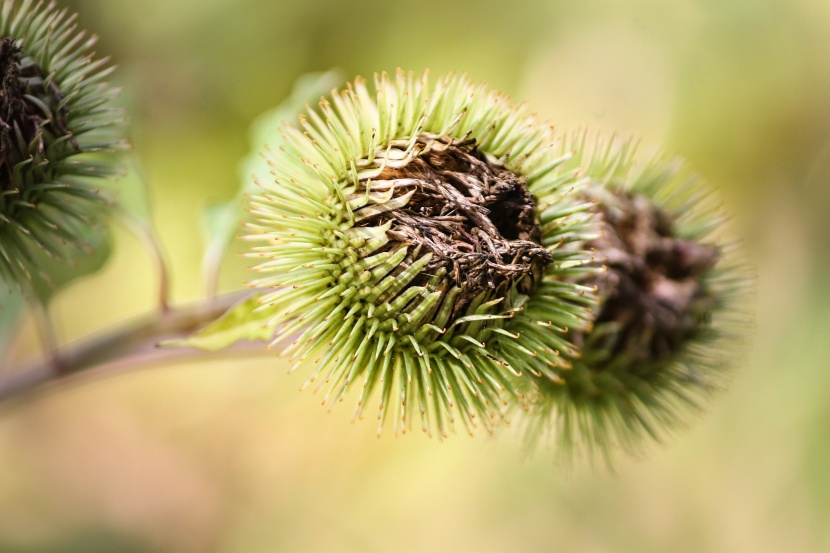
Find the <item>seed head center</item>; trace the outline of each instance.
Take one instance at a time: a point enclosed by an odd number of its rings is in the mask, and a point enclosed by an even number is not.
[[[618,339],[612,353],[616,355],[626,355],[648,367],[647,362],[661,360],[676,354],[705,325],[708,314],[714,306],[712,293],[704,285],[703,277],[714,267],[720,256],[715,246],[682,239],[675,234],[675,226],[670,216],[656,207],[645,197],[619,192],[606,192],[599,204],[603,230],[602,236],[588,244],[609,269],[590,278],[605,299],[595,324],[614,323],[618,328]]]
[[[35,152],[46,158],[48,144],[69,134],[66,124],[68,113],[67,108],[61,105],[64,95],[39,65],[24,58],[23,53],[13,38],[5,37],[0,40],[0,190],[10,190],[14,168],[18,163],[28,160]],[[77,148],[74,140],[70,135],[70,143]]]
[[[490,160],[478,150],[474,139],[458,140],[420,136],[414,150],[419,153],[404,163],[388,164],[378,176],[361,181],[362,188],[393,190],[393,199],[409,194],[409,200],[401,207],[360,221],[363,226],[375,226],[392,222],[387,233],[390,242],[386,248],[395,249],[403,245],[408,246],[409,263],[430,251],[432,258],[422,273],[411,285],[423,285],[442,268],[447,275],[441,286],[446,290],[456,286],[460,288],[454,312],[458,313],[482,292],[502,293],[515,284],[528,293],[553,257],[540,243],[541,231],[536,219],[535,201],[523,179],[499,164]]]

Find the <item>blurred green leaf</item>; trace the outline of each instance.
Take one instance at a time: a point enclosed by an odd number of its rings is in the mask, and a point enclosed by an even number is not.
[[[203,225],[207,236],[208,244],[203,261],[203,271],[209,293],[216,294],[216,281],[222,261],[239,226],[239,222],[242,212],[242,194],[238,194],[233,200],[226,203],[216,204],[208,206],[203,213]]]
[[[111,184],[108,188],[113,191],[119,208],[130,216],[142,221],[149,221],[152,211],[147,180],[140,162],[136,156],[130,156],[128,171],[124,176]]]
[[[269,310],[259,310],[261,295],[254,295],[238,303],[213,323],[189,337],[179,340],[164,342],[162,346],[181,347],[190,347],[210,351],[215,351],[227,348],[240,341],[267,341],[274,337],[275,325],[271,320],[274,314]]]
[[[95,273],[103,267],[112,252],[109,231],[99,225],[86,225],[82,233],[83,250],[70,243],[63,244],[57,253],[59,257],[49,257],[42,251],[35,252],[33,260],[41,275],[34,274],[29,286],[32,294],[44,305],[48,305],[53,296],[76,279]],[[14,339],[20,324],[20,318],[26,307],[26,299],[23,292],[16,288],[6,288],[4,284],[0,291],[0,359]]]
[[[114,189],[117,194],[117,208],[116,212],[128,229],[140,240],[154,262],[159,286],[161,306],[165,306],[169,301],[169,268],[163,252],[162,244],[152,220],[153,209],[146,177],[138,156],[131,156],[130,161],[130,170]]]
[[[231,242],[239,229],[239,221],[244,217],[244,195],[256,190],[255,179],[268,179],[270,172],[267,162],[260,153],[266,144],[271,148],[278,148],[283,141],[278,129],[283,121],[295,121],[307,103],[313,103],[343,81],[342,75],[337,70],[320,73],[309,73],[298,78],[290,96],[276,108],[263,114],[251,126],[250,139],[253,150],[240,166],[241,187],[235,197],[229,202],[209,206],[203,217],[207,246],[203,262],[203,272],[211,293],[215,293],[215,283],[220,266]]]
[[[12,341],[16,336],[19,325],[20,316],[25,305],[25,301],[18,290],[8,289],[4,286],[0,285],[0,367],[3,363],[4,355]]]
[[[300,113],[303,112],[306,104],[315,104],[323,96],[342,83],[345,77],[337,71],[334,70],[322,73],[311,73],[300,76],[295,82],[291,95],[277,107],[261,115],[253,122],[250,132],[250,141],[254,149],[243,162],[240,168],[240,175],[243,184],[242,191],[254,191],[255,187],[252,176],[262,179],[267,179],[270,175],[270,169],[265,159],[261,154],[263,146],[267,145],[272,149],[277,149],[282,145],[283,139],[278,129],[283,122],[296,122]]]
[[[111,236],[108,230],[97,225],[86,227],[81,236],[85,245],[83,249],[79,249],[72,245],[64,245],[59,259],[49,257],[42,253],[37,254],[37,265],[43,274],[48,275],[48,281],[41,278],[33,278],[32,282],[35,295],[44,305],[48,304],[53,296],[76,279],[95,273],[103,267],[112,252]]]

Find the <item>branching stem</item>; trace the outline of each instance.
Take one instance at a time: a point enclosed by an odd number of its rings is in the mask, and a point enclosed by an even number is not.
[[[0,402],[24,395],[74,375],[100,369],[103,373],[118,372],[137,365],[177,358],[205,355],[203,351],[187,348],[158,348],[159,343],[184,337],[218,317],[249,292],[239,292],[217,297],[209,300],[180,307],[172,307],[126,323],[107,332],[84,339],[60,349],[58,353],[60,360],[59,371],[55,370],[56,365],[51,357],[9,370],[0,375]]]

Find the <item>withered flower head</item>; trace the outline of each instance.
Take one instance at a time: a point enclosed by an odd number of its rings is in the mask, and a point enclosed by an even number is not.
[[[54,2],[3,0],[0,15],[0,281],[25,288],[32,277],[49,278],[39,268],[38,260],[41,255],[57,258],[70,257],[86,246],[85,235],[96,230],[93,225],[103,201],[96,188],[101,178],[113,174],[112,153],[122,146],[121,113],[110,105],[116,93],[104,80],[111,70],[107,59],[95,59],[91,51],[96,39],[77,29],[76,16],[57,8]]]
[[[615,448],[637,453],[647,438],[659,440],[684,421],[690,411],[700,410],[711,393],[722,388],[743,342],[747,321],[745,301],[752,277],[738,256],[736,243],[723,235],[724,217],[718,201],[710,187],[676,160],[659,158],[652,163],[637,167],[633,145],[614,141],[586,148],[584,136],[578,150],[585,153],[587,174],[591,181],[580,193],[594,202],[601,235],[583,244],[593,252],[596,270],[573,280],[596,288],[600,301],[594,310],[593,327],[574,330],[568,334],[581,353],[571,359],[572,368],[553,378],[530,378],[533,387],[531,412],[535,415],[528,437],[537,439],[543,426],[552,427],[566,455],[575,452],[608,456]]]
[[[514,377],[526,372],[556,377],[566,354],[577,355],[565,336],[585,323],[592,285],[579,282],[586,256],[565,245],[590,239],[590,202],[579,193],[582,182],[556,144],[551,130],[502,95],[453,74],[431,83],[426,78],[398,72],[394,78],[376,77],[372,93],[360,78],[307,112],[298,128],[288,125],[283,129],[286,146],[269,154],[274,176],[249,203],[255,219],[249,238],[265,244],[254,249],[259,277],[251,285],[265,291],[260,304],[280,324],[274,342],[289,342],[284,351],[311,372],[306,383],[327,389],[322,403],[335,404],[351,388],[358,388],[357,417],[374,391],[379,397],[380,428],[388,413],[395,411],[395,430],[406,431],[417,416],[424,431],[445,435],[458,417],[468,430],[480,425],[489,430],[498,420],[504,399],[521,393]]]

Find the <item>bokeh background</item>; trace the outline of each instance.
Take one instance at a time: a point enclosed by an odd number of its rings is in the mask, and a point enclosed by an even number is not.
[[[517,435],[454,437],[443,443],[418,435],[376,438],[372,422],[352,424],[348,407],[327,413],[272,356],[247,356],[162,366],[57,390],[0,408],[0,552],[187,552],[199,553],[440,551],[721,552],[830,552],[830,287],[827,283],[830,234],[830,5],[826,0],[451,1],[315,0],[62,0],[80,13],[81,24],[102,36],[97,51],[113,56],[133,124],[132,140],[150,184],[155,221],[172,268],[174,298],[178,303],[201,297],[202,211],[207,205],[231,199],[240,183],[239,162],[250,151],[248,128],[257,115],[283,101],[298,75],[338,67],[346,76],[396,69],[463,72],[525,101],[564,130],[584,126],[642,137],[644,144],[680,154],[719,187],[758,274],[755,346],[729,392],[718,399],[704,418],[665,447],[656,448],[643,459],[623,459],[613,472],[578,466],[565,471],[545,449],[528,458]],[[116,226],[114,253],[104,270],[71,286],[54,303],[61,338],[68,341],[152,308],[156,283],[149,258],[135,237]],[[234,290],[244,283],[243,261],[232,259],[222,272],[221,289]],[[17,350],[20,357],[32,353],[35,341],[28,322]]]

